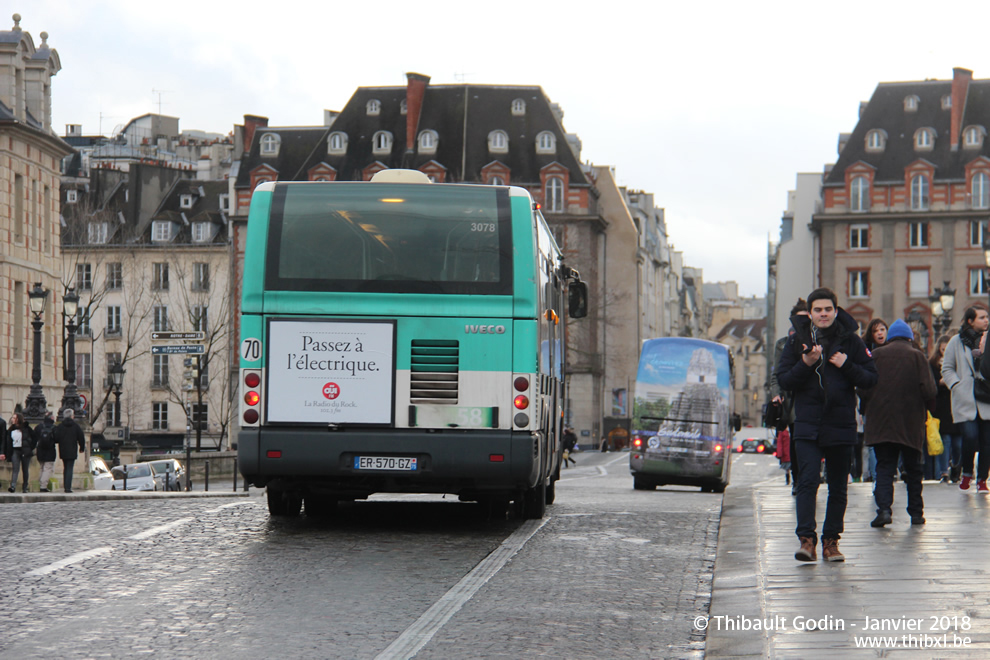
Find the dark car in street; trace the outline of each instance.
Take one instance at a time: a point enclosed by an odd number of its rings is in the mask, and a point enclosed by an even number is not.
[[[746,453],[773,454],[775,449],[775,438],[772,430],[765,428],[755,428],[750,427],[742,429],[736,433],[734,439],[735,451],[738,453]]]

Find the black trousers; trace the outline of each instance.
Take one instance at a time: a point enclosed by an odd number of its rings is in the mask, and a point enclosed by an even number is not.
[[[851,457],[851,447],[847,445],[820,447],[816,441],[808,440],[797,440],[798,452],[799,474],[797,478],[797,491],[795,499],[797,523],[796,531],[797,537],[808,537],[817,542],[816,518],[817,493],[820,483],[820,466],[823,458],[826,466],[828,489],[828,495],[822,537],[838,540],[844,529],[844,516],[847,503],[847,486]],[[792,465],[796,464],[792,455]]]
[[[873,445],[877,461],[874,494],[878,512],[892,509],[894,494],[894,476],[901,458],[903,474],[907,489],[907,513],[913,517],[923,516],[924,505],[922,495],[922,482],[924,459],[921,452],[897,443],[881,443]]]
[[[63,466],[63,482],[65,491],[69,491],[72,490],[73,469],[74,467],[75,459],[67,460],[62,458]]]

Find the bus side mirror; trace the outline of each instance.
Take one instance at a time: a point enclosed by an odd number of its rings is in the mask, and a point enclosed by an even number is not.
[[[579,281],[573,281],[568,286],[568,296],[569,316],[573,318],[583,318],[587,316],[588,292],[586,283]]]

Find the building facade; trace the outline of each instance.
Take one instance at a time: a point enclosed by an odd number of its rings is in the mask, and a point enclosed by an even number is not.
[[[29,306],[29,293],[37,282],[48,292],[41,334],[41,385],[50,408],[58,409],[64,383],[61,377],[63,358],[59,341],[62,304],[60,283],[59,202],[59,163],[72,149],[51,130],[52,79],[62,67],[58,53],[48,45],[48,33],[42,31],[40,45],[36,46],[31,35],[20,27],[20,16],[15,13],[13,29],[0,32],[0,244],[0,306],[4,313],[4,330],[0,335],[0,409],[6,419],[16,405],[23,405],[31,384],[34,359],[32,317]]]
[[[862,106],[859,121],[850,135],[843,137],[839,159],[823,179],[821,209],[812,216],[819,284],[835,289],[840,303],[863,327],[875,316],[889,323],[898,318],[907,320],[926,348],[934,335],[930,297],[947,282],[956,290],[956,318],[947,320],[956,326],[962,309],[976,302],[987,302],[987,284],[983,245],[990,213],[990,145],[986,140],[990,117],[990,80],[974,80],[970,70],[955,68],[952,79],[879,84],[870,101]]]

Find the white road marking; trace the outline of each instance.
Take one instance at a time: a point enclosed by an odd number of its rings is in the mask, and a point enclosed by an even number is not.
[[[524,523],[495,550],[484,559],[376,657],[376,660],[408,659],[414,657],[461,607],[471,599],[475,593],[501,569],[550,518],[540,520],[531,520]]]
[[[78,553],[77,553],[66,558],[43,567],[35,569],[27,573],[26,576],[37,576],[46,575],[72,564],[80,562],[93,557],[108,553],[112,551],[112,547],[103,547]]]
[[[167,531],[195,520],[191,517],[186,517],[155,527],[149,529],[129,537],[129,540],[144,540],[153,536]]]

